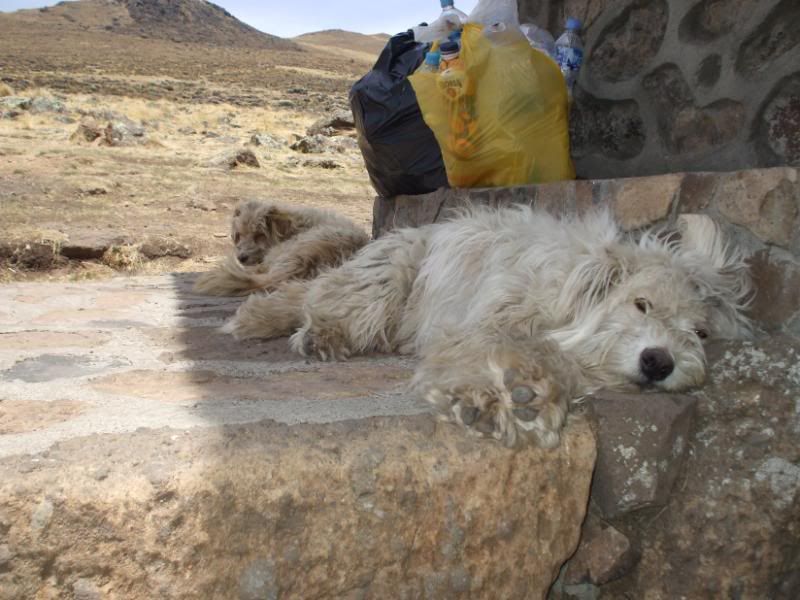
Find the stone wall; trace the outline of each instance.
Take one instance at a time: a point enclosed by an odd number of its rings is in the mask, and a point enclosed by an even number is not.
[[[519,0],[521,18],[545,26],[558,37],[567,14],[582,19],[586,58],[577,86],[571,118],[572,149],[579,178],[632,176],[681,171],[730,170],[763,166],[800,165],[800,3],[796,0]]]

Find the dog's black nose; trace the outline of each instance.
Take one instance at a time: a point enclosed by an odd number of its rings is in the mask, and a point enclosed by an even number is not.
[[[250,256],[244,253],[240,253],[237,257],[239,262],[242,264],[246,264]]]
[[[643,350],[640,356],[640,367],[642,372],[649,381],[661,381],[667,378],[674,370],[674,362],[667,349],[655,347],[656,348],[647,348]]]

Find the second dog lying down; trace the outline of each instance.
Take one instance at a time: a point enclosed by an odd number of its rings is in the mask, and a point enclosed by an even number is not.
[[[296,207],[255,200],[241,202],[235,209],[231,224],[231,238],[235,247],[235,256],[230,256],[211,271],[202,275],[195,285],[195,291],[206,294],[223,296],[244,295],[259,291],[272,291],[289,281],[316,277],[323,269],[337,266],[349,258],[368,242],[370,236],[349,219],[330,211],[306,207]]]
[[[557,445],[570,399],[598,390],[640,387],[677,391],[700,385],[705,379],[704,341],[710,337],[736,337],[749,331],[744,312],[752,288],[743,255],[728,249],[717,226],[705,216],[683,215],[675,232],[646,232],[638,239],[622,233],[608,212],[595,212],[583,218],[559,219],[527,207],[494,211],[478,209],[445,223],[398,231],[373,242],[340,267],[327,270],[314,280],[293,281],[270,294],[250,296],[225,329],[238,337],[275,337],[292,334],[291,344],[299,353],[327,359],[372,351],[414,353],[422,358],[413,379],[420,392],[451,418],[478,435],[492,437],[510,445],[526,439],[547,447]]]

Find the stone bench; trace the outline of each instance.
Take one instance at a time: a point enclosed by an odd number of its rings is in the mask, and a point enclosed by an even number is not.
[[[334,364],[307,362],[289,352],[286,340],[238,343],[216,330],[240,301],[193,296],[187,277],[169,276],[74,284],[17,284],[0,287],[0,598],[66,597],[85,598],[373,598],[540,597],[577,544],[595,458],[595,439],[585,420],[572,425],[559,449],[516,452],[466,436],[461,430],[432,418],[426,406],[404,392],[414,363],[401,357],[375,356]]]

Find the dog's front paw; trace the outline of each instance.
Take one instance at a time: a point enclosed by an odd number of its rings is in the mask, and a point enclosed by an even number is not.
[[[567,401],[560,385],[537,365],[508,355],[498,363],[493,362],[490,366],[493,381],[485,386],[468,385],[447,389],[431,387],[426,394],[427,399],[438,407],[445,415],[476,435],[495,439],[510,447],[533,443],[541,447],[550,448],[558,445],[561,431],[566,417]]]
[[[310,329],[304,327],[293,334],[290,339],[290,344],[293,350],[303,356],[310,357],[316,357],[323,361],[334,360],[347,360],[352,354],[339,335],[321,332]]]

